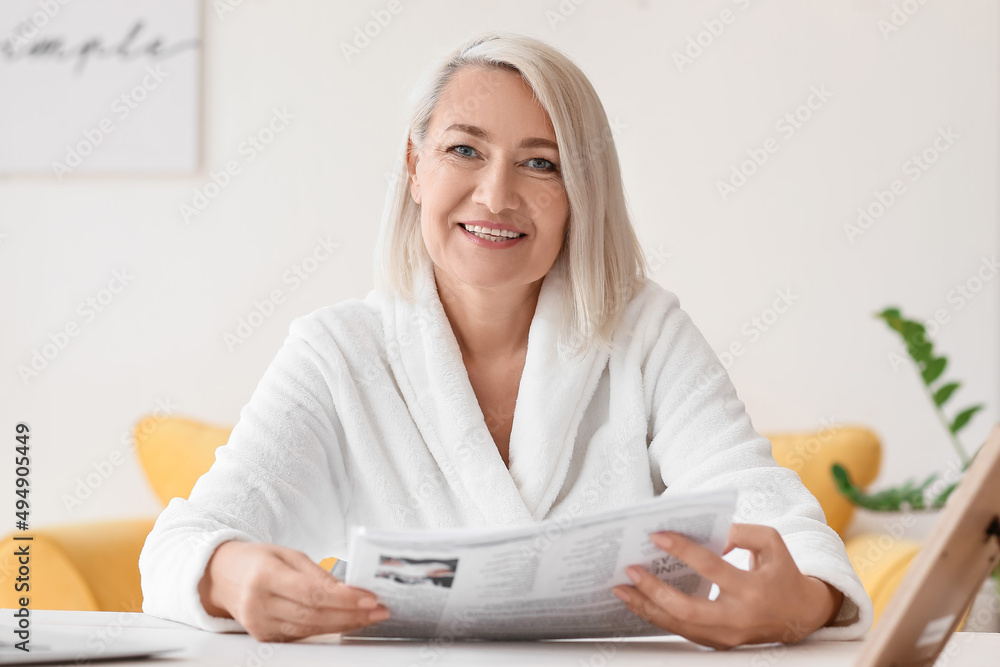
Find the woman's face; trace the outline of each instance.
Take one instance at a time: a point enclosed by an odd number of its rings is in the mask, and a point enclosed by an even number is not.
[[[445,89],[432,116],[424,144],[417,152],[411,144],[408,159],[411,195],[421,208],[421,225],[424,242],[438,274],[445,271],[447,278],[481,288],[505,288],[537,282],[549,271],[562,247],[570,207],[562,179],[560,158],[553,128],[546,112],[533,98],[532,90],[516,73],[499,70],[466,69],[455,74]],[[497,230],[520,233],[519,238],[493,236]],[[475,235],[472,224],[485,230],[486,239]]]

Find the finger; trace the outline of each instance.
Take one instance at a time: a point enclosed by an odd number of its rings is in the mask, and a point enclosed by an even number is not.
[[[782,537],[777,530],[769,526],[750,524],[732,524],[724,554],[735,548],[743,548],[752,552],[756,563],[760,564],[772,560],[783,552],[787,553]]]
[[[317,635],[349,632],[365,626],[365,624],[340,628],[330,628],[323,626],[278,619],[269,617],[265,622],[255,625],[246,625],[247,632],[259,641],[268,642],[290,642]]]
[[[638,566],[631,566],[625,570],[629,577],[633,582],[634,588],[650,600],[659,608],[671,616],[687,623],[702,624],[718,623],[726,620],[717,618],[720,606],[706,599],[692,597],[676,589],[660,580],[646,569]]]
[[[635,587],[622,585],[614,588],[614,592],[625,604],[627,608],[648,623],[674,633],[696,643],[716,649],[730,649],[735,644],[725,639],[726,631],[725,627],[720,625],[704,626],[686,622],[674,616]]]
[[[275,623],[290,623],[296,626],[312,628],[311,634],[317,634],[333,632],[341,632],[351,629],[368,625],[388,618],[389,612],[383,606],[373,610],[360,610],[313,608],[282,598],[277,598],[268,605],[266,612]]]
[[[655,545],[679,559],[700,575],[719,586],[720,590],[731,590],[739,587],[745,582],[746,572],[729,563],[709,549],[678,533],[671,532],[651,533],[650,538]]]
[[[282,547],[278,547],[275,553],[281,559],[287,563],[292,567],[304,573],[308,573],[317,568],[321,570],[326,571],[311,559],[308,555],[301,551]]]
[[[378,604],[377,598],[369,591],[349,586],[338,580],[317,565],[317,571],[305,574],[292,568],[282,568],[269,577],[269,591],[272,595],[317,608],[338,609],[369,610],[374,609]]]
[[[672,616],[648,596],[635,586],[620,585],[613,588],[614,594],[625,603],[627,608],[648,623],[677,634],[682,625],[680,621]]]
[[[302,552],[289,549],[285,549],[287,560],[296,569],[322,583],[328,584],[331,579],[342,584],[342,587],[337,589],[339,594],[347,595],[352,599],[356,598],[359,602],[369,597],[376,599],[375,594],[365,589],[356,587],[350,586],[335,577]],[[363,605],[363,609],[368,607]]]

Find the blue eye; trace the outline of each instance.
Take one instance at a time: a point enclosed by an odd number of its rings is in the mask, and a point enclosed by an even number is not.
[[[465,145],[456,145],[450,147],[448,151],[454,151],[457,149],[466,149],[474,154],[476,151],[472,147]],[[473,157],[473,155],[459,152],[462,157]]]
[[[553,172],[558,171],[558,167],[552,162],[548,160],[541,158],[532,158],[527,162],[541,162],[548,166],[540,167],[540,170],[545,171]]]
[[[558,165],[544,158],[532,158],[527,161],[531,169],[549,173],[558,173]],[[455,152],[460,156],[466,158],[471,158],[476,157],[477,153],[475,149],[467,145],[454,145],[447,148],[448,152]]]

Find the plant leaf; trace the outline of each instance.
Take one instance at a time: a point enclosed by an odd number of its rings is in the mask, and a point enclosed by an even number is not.
[[[937,357],[929,361],[922,373],[922,376],[927,386],[931,385],[943,372],[947,364],[947,359],[944,357]]]
[[[933,508],[940,508],[944,506],[948,498],[958,485],[958,482],[954,482],[947,487],[933,500],[932,505]]]
[[[901,503],[900,493],[898,489],[889,489],[872,494],[866,494],[853,484],[847,471],[842,465],[834,463],[831,470],[839,491],[855,505],[876,511],[899,511]]]
[[[926,330],[923,324],[915,321],[907,320],[902,320],[902,332],[904,339],[909,346],[917,346],[927,344],[926,335]]]
[[[952,382],[943,386],[935,392],[933,399],[936,406],[941,407],[951,396],[960,385],[958,382]]]
[[[958,414],[950,427],[951,434],[955,434],[960,430],[970,421],[973,415],[984,407],[983,405],[976,405],[965,410]]]
[[[929,343],[921,343],[923,344],[908,345],[907,350],[910,355],[916,362],[926,364],[932,360],[933,356],[933,346]]]
[[[841,493],[850,498],[851,493],[856,490],[847,471],[842,465],[836,463],[832,465],[831,470],[837,486]]]
[[[932,482],[938,478],[938,474],[934,473],[929,476],[919,487],[919,491],[923,492]]]
[[[902,333],[903,329],[903,320],[899,313],[898,309],[889,309],[878,315],[888,324],[889,327],[898,332]]]

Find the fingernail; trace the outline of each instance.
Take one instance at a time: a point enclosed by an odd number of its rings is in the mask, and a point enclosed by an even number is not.
[[[372,612],[369,617],[371,621],[381,621],[389,618],[389,614],[388,610],[384,609],[380,609]]]
[[[625,571],[630,580],[634,583],[638,583],[640,576],[639,572],[635,566],[629,566]]]
[[[617,588],[613,588],[613,592],[618,598],[627,603],[629,600],[629,596],[625,591],[620,588],[615,587]]]
[[[374,598],[370,597],[366,597],[359,600],[358,606],[363,609],[373,609],[377,606],[377,602]]]

